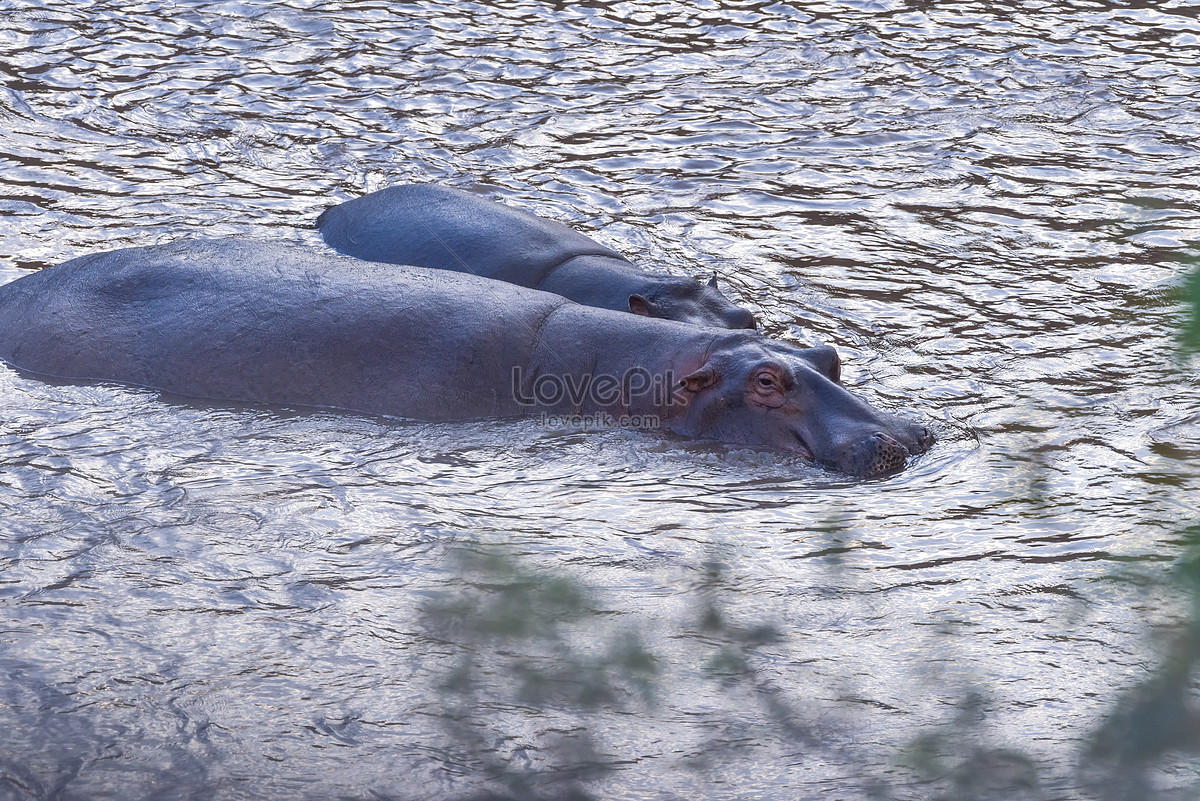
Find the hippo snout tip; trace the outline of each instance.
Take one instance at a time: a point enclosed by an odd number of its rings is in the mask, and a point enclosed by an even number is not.
[[[851,473],[863,477],[873,477],[893,473],[903,469],[906,465],[908,457],[925,452],[934,443],[934,435],[929,428],[919,425],[915,429],[912,445],[906,446],[890,435],[882,432],[876,432],[850,448],[847,456],[845,468]]]
[[[876,432],[851,448],[848,461],[849,472],[864,477],[871,477],[895,472],[903,468],[909,455],[909,450],[887,434]]]

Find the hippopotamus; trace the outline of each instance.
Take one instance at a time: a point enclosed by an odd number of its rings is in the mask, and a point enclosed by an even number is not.
[[[390,187],[329,208],[317,219],[317,226],[326,243],[339,252],[362,259],[469,273],[558,294],[582,304],[708,326],[735,329],[757,327],[754,314],[730,302],[719,290],[715,274],[709,281],[645,272],[616,252],[565,225],[521,211],[463,190],[430,184],[409,184]]]
[[[208,400],[307,406],[434,421],[574,414],[688,437],[789,452],[826,467],[865,477],[892,472],[929,447],[933,437],[923,426],[874,408],[841,385],[839,358],[832,347],[801,347],[771,340],[755,332],[705,327],[580,305],[556,295],[465,274],[362,261],[297,245],[236,239],[214,239],[124,249],[83,257],[24,276],[0,287],[0,359],[21,370],[52,378],[122,382]]]

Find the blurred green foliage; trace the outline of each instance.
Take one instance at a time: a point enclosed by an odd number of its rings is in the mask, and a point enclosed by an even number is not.
[[[678,697],[698,689],[686,683],[688,673],[701,682],[699,697],[730,697],[737,711],[706,708],[694,722],[711,736],[702,743],[678,744],[689,756],[678,763],[679,768],[720,777],[765,743],[777,743],[783,753],[848,765],[856,761],[840,750],[845,741],[825,709],[796,702],[812,688],[781,688],[772,678],[770,649],[787,635],[769,621],[738,621],[729,612],[733,589],[725,566],[713,560],[700,567],[691,613],[667,639],[683,643],[682,666],[653,653],[640,632],[613,623],[616,616],[597,592],[562,572],[531,568],[529,560],[499,549],[474,545],[454,550],[459,577],[422,606],[422,629],[449,656],[437,688],[448,763],[459,767],[473,789],[454,796],[459,801],[591,801],[603,779],[624,764],[621,748],[604,740],[611,727],[604,715],[651,718],[661,703],[675,710],[688,705]],[[967,691],[949,720],[918,733],[896,756],[894,772],[867,755],[861,758],[861,798],[877,801],[1045,801],[1067,797],[1100,801],[1163,801],[1190,798],[1191,789],[1169,793],[1156,787],[1155,772],[1174,757],[1200,749],[1200,720],[1191,703],[1192,677],[1200,660],[1200,524],[1188,531],[1189,554],[1175,572],[1193,599],[1192,616],[1174,640],[1166,659],[1151,678],[1123,691],[1115,689],[1108,714],[1082,746],[1073,780],[1008,741],[994,742],[987,732],[985,699],[981,692]]]
[[[932,801],[961,801],[991,799],[998,801],[1018,801],[1047,798],[1040,781],[1038,765],[1030,756],[1014,749],[993,745],[981,734],[979,722],[982,718],[983,697],[977,693],[967,693],[950,722],[922,733],[910,743],[900,756],[900,763],[911,770],[923,789],[922,796]]]
[[[1188,307],[1189,313],[1188,318],[1181,336],[1183,346],[1187,349],[1194,351],[1200,351],[1200,265],[1189,275],[1183,289],[1183,298]],[[1200,264],[1200,260],[1195,261]]]
[[[460,579],[449,589],[428,601],[422,608],[423,629],[458,652],[438,689],[443,704],[439,716],[447,734],[447,749],[464,771],[484,780],[485,786],[464,797],[477,801],[537,801],[541,799],[588,800],[586,785],[611,771],[613,761],[604,752],[588,720],[597,710],[637,710],[653,703],[657,663],[633,630],[615,632],[605,639],[596,623],[603,613],[590,589],[562,574],[534,570],[517,557],[498,549],[464,546],[452,551]],[[513,734],[513,713],[562,718],[560,722],[543,721],[540,732],[519,737]]]
[[[729,613],[732,590],[726,567],[714,560],[702,565],[689,592],[697,602],[676,630],[657,632],[659,647],[672,642],[673,662],[664,676],[664,659],[650,651],[641,632],[622,623],[596,591],[558,571],[532,568],[529,560],[496,548],[468,545],[454,550],[457,578],[422,606],[422,627],[430,640],[451,653],[439,685],[440,708],[437,715],[447,736],[444,749],[472,780],[477,789],[456,797],[463,801],[592,799],[591,786],[628,759],[603,739],[614,718],[653,717],[663,695],[671,695],[669,718],[686,708],[690,732],[704,732],[699,742],[676,742],[679,769],[717,777],[750,749],[765,743],[783,743],[786,751],[829,749],[807,715],[761,666],[771,661],[762,651],[783,638],[777,627],[767,622],[741,622]],[[729,699],[729,706],[710,705],[713,698]]]
[[[1199,786],[1173,795],[1156,788],[1155,774],[1177,754],[1200,754],[1200,713],[1194,700],[1193,677],[1200,662],[1200,525],[1194,525],[1184,533],[1185,554],[1174,570],[1174,577],[1191,600],[1190,616],[1172,636],[1165,657],[1150,677],[1114,697],[1111,712],[1093,733],[1081,763],[1082,783],[1091,790],[1093,797],[1107,801],[1145,801],[1169,798],[1194,798]]]

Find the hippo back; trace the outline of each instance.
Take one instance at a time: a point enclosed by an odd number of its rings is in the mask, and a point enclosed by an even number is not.
[[[387,188],[327,209],[316,223],[327,244],[342,253],[370,261],[405,264],[474,274],[528,287],[538,287],[545,277],[563,263],[578,256],[603,256],[631,267],[621,255],[564,225],[489,200],[466,191],[430,184],[409,184]]]
[[[151,387],[193,397],[330,407],[432,420],[521,414],[509,390],[512,361],[533,350],[543,321],[568,301],[558,296],[464,275],[364,262],[286,244],[232,240],[213,240],[129,249],[85,257],[23,277],[0,288],[0,358],[19,368],[59,378],[110,380]],[[471,298],[472,314],[463,315],[464,297]]]

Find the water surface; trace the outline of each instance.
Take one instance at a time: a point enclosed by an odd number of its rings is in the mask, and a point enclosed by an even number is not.
[[[321,245],[311,225],[326,206],[399,181],[433,181],[469,188],[571,225],[654,269],[720,279],[781,340],[837,346],[848,385],[875,404],[926,418],[941,441],[901,475],[861,482],[781,457],[634,432],[544,429],[531,421],[433,425],[303,410],[202,404],[135,388],[45,383],[0,365],[0,798],[568,798],[988,798],[1079,798],[1118,797],[1124,784],[1089,785],[1074,766],[1119,693],[1153,671],[1186,602],[1159,583],[1195,515],[1200,456],[1197,362],[1175,348],[1183,313],[1174,295],[1200,240],[1200,16],[1188,2],[917,2],[506,4],[461,3],[5,2],[0,55],[0,281],[94,251],[200,236],[237,235]],[[1200,781],[1192,759],[1169,757],[1145,796],[1186,797]],[[934,734],[945,763],[981,780],[968,788],[920,770],[913,742]]]

